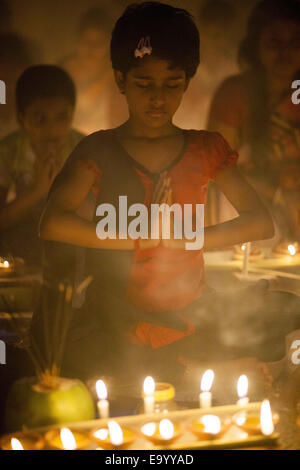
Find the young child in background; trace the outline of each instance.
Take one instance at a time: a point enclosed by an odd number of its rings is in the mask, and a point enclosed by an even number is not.
[[[181,129],[173,124],[172,119],[199,64],[199,33],[190,15],[186,10],[155,2],[130,5],[114,27],[111,43],[111,58],[117,85],[126,98],[130,117],[122,126],[113,129],[96,132],[83,139],[70,156],[54,183],[40,225],[40,235],[43,239],[88,247],[86,274],[94,278],[86,291],[84,304],[75,314],[69,331],[63,374],[86,378],[105,373],[137,379],[149,373],[174,381],[180,367],[178,361],[182,356],[212,359],[223,354],[218,348],[218,324],[213,308],[215,301],[213,296],[206,292],[203,256],[203,249],[185,250],[186,239],[176,239],[172,233],[169,239],[123,239],[117,231],[116,238],[99,239],[96,234],[96,212],[92,221],[84,220],[75,213],[89,191],[93,189],[96,204],[111,203],[117,208],[119,195],[127,195],[128,205],[142,203],[149,207],[151,203],[192,204],[194,213],[196,204],[205,204],[208,183],[213,179],[238,211],[238,217],[230,222],[205,228],[204,251],[247,241],[267,238],[273,236],[273,226],[270,216],[253,190],[240,174],[236,166],[237,155],[219,133]],[[34,322],[35,334],[39,335],[37,317]]]
[[[61,168],[67,157],[84,135],[71,128],[76,98],[75,87],[70,77],[65,71],[58,67],[50,65],[38,65],[27,68],[18,79],[16,90],[16,100],[17,116],[20,128],[0,141],[0,211],[1,255],[6,256],[10,255],[24,258],[27,263],[41,265],[41,251],[42,245],[38,236],[38,222],[50,187],[54,178]]]

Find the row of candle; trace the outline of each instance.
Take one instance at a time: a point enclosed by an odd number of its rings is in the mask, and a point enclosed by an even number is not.
[[[133,440],[133,433],[129,430],[125,430],[125,440],[121,427],[114,420],[109,420],[107,426],[97,430],[93,433],[91,438],[101,443],[106,448],[122,448],[128,444],[130,440]],[[178,434],[178,427],[169,420],[165,419],[158,423],[149,422],[144,425],[141,430],[144,436],[156,444],[169,444]],[[192,430],[203,435],[206,439],[211,438],[220,434],[221,426],[221,420],[216,416],[209,414],[201,417],[199,423],[195,424]],[[237,385],[238,400],[235,404],[242,410],[236,415],[236,425],[243,427],[246,421],[246,414],[242,409],[249,403],[249,399],[247,395],[248,389],[248,380],[246,375],[241,375],[238,380]],[[214,372],[209,369],[203,375],[200,383],[199,406],[203,409],[212,407],[212,394],[211,390],[214,379]],[[144,379],[143,390],[144,413],[149,415],[155,413],[155,390],[160,386],[169,384],[156,384],[153,378],[149,376]],[[270,405],[268,401],[262,403],[260,419],[256,419],[255,424],[255,432],[259,431],[266,435],[271,435],[274,430],[273,420]],[[54,448],[66,449],[79,448],[76,442],[76,435],[71,438],[71,431],[63,428],[59,437],[57,430],[50,432],[50,442]],[[107,389],[103,380],[96,381],[96,390],[98,398],[97,406],[99,418],[108,419],[110,414]],[[12,437],[9,445],[13,449],[19,449],[22,444],[18,441],[16,437]],[[86,439],[83,439],[84,445],[86,445]],[[82,439],[79,439],[82,445]]]
[[[46,446],[54,449],[67,450],[74,450],[88,448],[92,442],[98,445],[98,450],[106,449],[109,450],[119,450],[128,448],[139,436],[146,438],[155,445],[168,446],[181,436],[183,432],[183,426],[166,418],[163,419],[144,423],[137,432],[125,427],[122,428],[118,422],[114,420],[109,420],[107,424],[88,433],[81,431],[72,431],[68,428],[57,429],[49,431],[43,437],[38,434],[28,432],[23,434],[19,440],[17,434],[13,437],[8,438],[2,447],[7,449],[18,450],[35,449],[39,450]],[[212,414],[205,414],[198,419],[193,421],[187,426],[187,430],[196,435],[199,440],[210,440],[219,439],[229,428],[231,424],[234,424],[249,434],[262,434],[266,436],[272,435],[274,430],[273,419],[270,404],[268,400],[264,400],[261,405],[259,418],[255,415],[248,421],[246,414],[237,413],[232,419],[221,419],[217,416]]]
[[[200,408],[210,408],[212,404],[212,395],[211,390],[214,378],[214,372],[209,369],[203,374],[200,385],[201,391],[199,395],[199,402]],[[155,391],[156,385],[154,379],[149,376],[144,379],[143,390],[144,413],[149,414],[154,413],[155,405]],[[96,381],[96,390],[98,398],[97,406],[99,418],[107,419],[109,416],[109,403],[107,399],[107,389],[105,383],[101,380]],[[248,388],[248,380],[246,375],[241,375],[238,380],[237,385],[237,391],[238,397],[237,406],[244,406],[248,404],[249,400],[247,396]]]

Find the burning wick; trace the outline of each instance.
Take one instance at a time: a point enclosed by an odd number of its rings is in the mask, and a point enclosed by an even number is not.
[[[122,445],[123,441],[123,433],[121,428],[117,422],[115,421],[109,421],[108,424],[109,433],[110,437],[110,440],[113,445],[117,447]]]
[[[167,419],[164,419],[160,421],[159,426],[159,432],[161,436],[164,440],[169,440],[173,438],[174,434],[174,426],[172,422],[171,421]]]
[[[260,424],[261,430],[264,435],[268,436],[272,434],[274,430],[274,426],[273,422],[272,413],[269,400],[264,400],[262,403],[260,413]]]
[[[105,384],[103,380],[98,380],[96,383],[96,389],[97,395],[99,399],[97,403],[99,418],[105,419],[109,417],[109,403],[107,399],[107,389]]]
[[[296,254],[296,249],[294,245],[290,244],[289,246],[288,244],[288,250],[290,255],[293,256]]]
[[[218,416],[212,415],[204,415],[201,419],[202,424],[203,422],[204,428],[204,432],[207,433],[215,435],[219,433],[221,430],[221,422]]]
[[[21,443],[18,439],[14,438],[12,438],[11,441],[11,446],[12,450],[24,450],[24,449]]]
[[[146,414],[149,414],[154,413],[154,408],[155,400],[154,396],[155,388],[155,382],[153,378],[149,376],[147,376],[144,381],[143,387],[144,395],[144,410]]]
[[[76,450],[77,446],[75,438],[72,432],[67,428],[62,428],[60,434],[61,440],[64,450]]]
[[[209,369],[203,374],[201,382],[201,393],[199,394],[199,398],[200,408],[207,408],[211,407],[212,397],[212,395],[210,391],[214,378],[214,373],[213,371]]]
[[[6,260],[2,261],[0,261],[0,267],[6,268],[10,268],[8,267],[10,266],[8,261]]]
[[[239,398],[237,402],[237,406],[243,407],[249,403],[249,398],[247,397],[248,387],[248,379],[246,375],[241,375],[238,380],[237,385],[237,393]]]

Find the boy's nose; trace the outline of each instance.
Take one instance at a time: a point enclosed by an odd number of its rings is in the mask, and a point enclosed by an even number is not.
[[[151,94],[150,96],[151,102],[157,106],[163,104],[165,101],[165,93],[163,88],[161,87],[153,87],[151,90]]]

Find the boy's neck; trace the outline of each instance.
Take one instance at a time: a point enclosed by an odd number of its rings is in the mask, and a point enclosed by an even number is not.
[[[121,127],[121,132],[125,138],[137,138],[152,139],[156,139],[166,137],[173,135],[178,134],[179,128],[177,127],[171,122],[162,127],[156,128],[149,128],[145,126],[141,125],[133,120],[134,119],[129,118]]]

